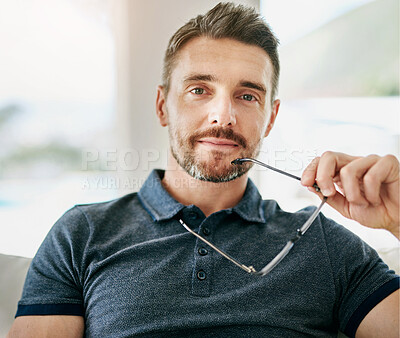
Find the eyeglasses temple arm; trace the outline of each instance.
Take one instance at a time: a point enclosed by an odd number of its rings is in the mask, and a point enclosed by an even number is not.
[[[324,197],[321,203],[302,227],[298,229],[295,237],[286,243],[286,244],[279,254],[260,271],[256,271],[253,266],[247,266],[238,262],[233,258],[218,248],[208,241],[191,229],[180,219],[178,220],[186,230],[195,236],[208,245],[223,256],[242,269],[249,273],[256,275],[263,276],[269,273],[276,265],[280,263],[283,258],[287,255],[293,246],[296,241],[301,238],[311,225],[319,213],[322,207],[325,203],[328,197]]]
[[[251,274],[263,276],[270,272],[289,252],[293,246],[296,241],[301,238],[311,225],[317,216],[323,206],[327,200],[327,197],[324,196],[322,201],[318,208],[317,208],[306,222],[301,228],[297,230],[297,234],[292,240],[288,241],[284,247],[278,255],[269,263],[261,270],[257,272],[253,266],[247,266],[240,263],[205,239],[190,228],[184,223],[182,219],[179,219],[179,221],[186,230],[198,238],[223,256],[242,269]],[[233,164],[241,164],[244,162],[252,162],[260,165],[269,169],[277,172],[297,180],[301,180],[301,178],[276,168],[270,166],[264,163],[254,159],[248,158],[240,158],[230,162]],[[316,183],[312,186],[318,191],[320,191],[320,189]]]
[[[255,273],[256,271],[253,266],[247,266],[238,262],[233,258],[218,248],[208,241],[191,229],[182,221],[184,220],[179,219],[179,221],[185,229],[198,238],[204,242],[212,248],[223,256],[242,269],[249,273]]]
[[[301,181],[301,177],[291,174],[282,170],[271,166],[255,159],[249,158],[239,158],[232,161],[231,164],[239,165],[244,163],[245,162],[251,162],[259,165],[279,173],[297,180]],[[314,183],[313,186],[316,190],[319,193],[320,189],[316,183]]]
[[[287,242],[285,246],[277,256],[262,269],[259,271],[252,274],[254,274],[259,276],[263,276],[267,274],[278,265],[281,261],[289,252],[293,246],[295,241],[291,240]]]
[[[325,195],[322,200],[322,201],[318,207],[313,213],[303,226],[302,226],[300,230],[302,236],[305,232],[306,232],[311,225],[312,223],[318,215],[322,207],[325,203],[327,201],[327,197]]]
[[[262,269],[258,272],[253,273],[256,275],[263,276],[269,273],[274,267],[280,263],[283,258],[287,255],[293,246],[296,241],[301,238],[311,225],[315,219],[318,215],[322,207],[325,203],[328,197],[324,197],[322,201],[318,207],[309,218],[301,228],[297,230],[297,234],[294,238],[287,242],[285,246],[277,256]]]

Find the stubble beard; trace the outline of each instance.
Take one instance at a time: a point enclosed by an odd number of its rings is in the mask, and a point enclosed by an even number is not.
[[[199,180],[216,183],[229,182],[242,176],[248,172],[252,166],[252,163],[247,163],[240,165],[232,165],[230,162],[236,158],[254,158],[258,156],[262,140],[259,140],[254,144],[250,146],[243,136],[233,132],[232,130],[220,127],[214,127],[200,132],[196,132],[192,134],[185,134],[170,126],[169,131],[170,149],[171,153],[179,165],[192,177]],[[235,141],[242,149],[238,156],[231,158],[232,155],[228,155],[224,152],[215,150],[207,151],[196,151],[197,140],[205,137],[219,137]]]

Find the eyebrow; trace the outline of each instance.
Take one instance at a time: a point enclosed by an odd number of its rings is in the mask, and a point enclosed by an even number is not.
[[[215,76],[208,74],[193,74],[186,77],[183,82],[185,83],[195,81],[202,81],[213,82],[217,82],[217,80]]]
[[[184,78],[184,83],[196,81],[217,82],[217,78],[214,76],[210,74],[192,74]],[[243,87],[258,90],[264,94],[268,93],[267,92],[266,88],[260,83],[258,83],[250,81],[242,81],[239,83],[241,87]]]
[[[240,86],[247,88],[254,89],[259,91],[265,94],[267,93],[266,89],[262,84],[249,81],[242,81],[241,83],[240,81]]]

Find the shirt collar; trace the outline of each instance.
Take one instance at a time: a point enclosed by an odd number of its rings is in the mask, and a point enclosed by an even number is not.
[[[247,184],[245,192],[240,202],[234,207],[231,209],[244,219],[251,222],[258,222],[265,223],[266,221],[263,205],[264,204],[261,196],[257,188],[249,177]]]
[[[161,221],[170,219],[180,212],[185,206],[174,199],[163,187],[161,181],[164,175],[164,170],[155,169],[157,170],[153,170],[139,191],[138,196],[143,206],[155,221]],[[249,178],[248,180],[245,192],[240,202],[234,207],[227,210],[231,210],[247,221],[254,222],[260,222],[265,223],[265,217],[263,209],[263,201],[259,193],[257,188]]]
[[[161,180],[164,176],[164,170],[155,169],[151,173],[139,191],[138,196],[142,204],[146,210],[151,216],[155,221],[160,221],[172,218],[185,207],[185,206],[177,201],[166,191],[162,185]]]

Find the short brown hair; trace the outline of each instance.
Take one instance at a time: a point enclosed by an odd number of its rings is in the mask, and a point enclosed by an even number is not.
[[[167,94],[169,90],[171,73],[175,65],[176,56],[185,43],[194,38],[203,36],[216,39],[227,38],[233,39],[244,43],[261,47],[267,54],[270,58],[273,67],[272,82],[271,101],[273,101],[277,92],[280,68],[277,48],[279,43],[269,26],[259,14],[252,8],[241,5],[236,5],[232,3],[220,3],[203,15],[199,15],[188,22],[184,25],[171,37],[164,58],[163,85]]]

